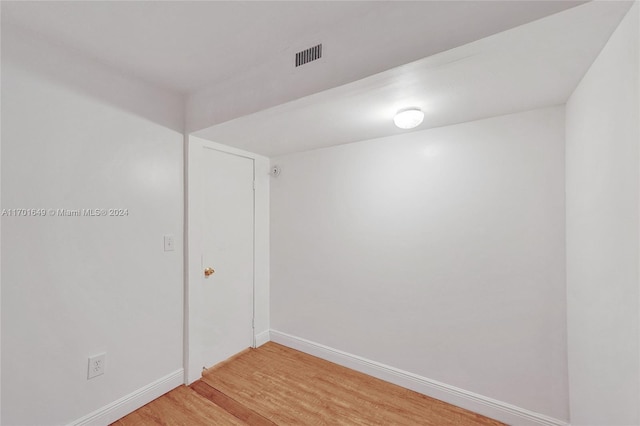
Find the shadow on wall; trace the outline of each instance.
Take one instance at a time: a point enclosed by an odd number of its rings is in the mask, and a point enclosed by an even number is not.
[[[183,133],[183,99],[181,94],[174,93],[125,74],[118,70],[46,40],[38,34],[13,25],[2,22],[2,64],[16,62],[25,70],[62,84],[77,92],[98,99],[177,132]]]

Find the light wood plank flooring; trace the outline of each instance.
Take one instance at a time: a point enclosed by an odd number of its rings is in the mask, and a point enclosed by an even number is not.
[[[502,423],[309,355],[274,343],[270,342],[257,349],[250,349],[206,371],[202,379],[189,387],[181,386],[115,423],[116,426],[148,425],[398,425],[452,426],[469,425],[502,425]]]

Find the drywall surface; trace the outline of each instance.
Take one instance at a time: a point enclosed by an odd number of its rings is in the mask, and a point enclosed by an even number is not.
[[[183,234],[182,99],[144,84],[17,30],[2,26],[2,203],[2,228],[2,425],[39,425],[68,424],[182,368],[183,310]],[[106,352],[105,374],[87,381],[88,356]],[[163,251],[163,235],[174,236],[174,251]],[[38,209],[30,212],[10,213],[15,209]]]
[[[624,19],[569,100],[566,109],[567,154],[566,158],[568,331],[568,345],[571,425],[634,425],[640,423],[639,405],[640,356],[639,345],[640,331],[638,327],[640,278],[639,273],[639,154],[640,134],[638,28],[638,4],[636,3]]]
[[[561,420],[568,420],[566,345],[564,210],[564,107],[549,108],[279,157],[271,161],[282,168],[280,176],[271,180],[271,329],[286,333]]]

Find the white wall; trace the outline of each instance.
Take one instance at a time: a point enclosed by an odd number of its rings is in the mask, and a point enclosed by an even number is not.
[[[639,269],[640,171],[639,45],[638,6],[637,2],[624,19],[567,103],[566,112],[567,153],[566,158],[567,228],[568,343],[571,420],[573,425],[640,425],[640,361],[638,317],[639,313],[640,281]]]
[[[568,420],[566,341],[564,228],[564,116],[562,106],[279,157],[271,161],[283,168],[280,176],[271,180],[271,329],[321,344],[561,420]]]
[[[183,309],[182,244],[183,235],[182,98],[149,86],[3,24],[2,45],[2,207],[59,209],[128,208],[127,217],[2,217],[2,425],[45,425],[70,423],[172,373],[181,381]],[[87,381],[87,356],[106,351],[106,374]],[[176,251],[163,252],[163,234],[175,235]]]
[[[2,268],[1,266],[2,262],[1,247],[0,243],[0,423],[1,425],[2,413],[2,404],[1,385],[2,381],[1,368],[2,363],[1,360],[2,349],[1,344],[1,326],[2,310],[1,293],[2,284],[1,286],[2,276]],[[1,174],[2,166],[1,168],[2,161],[0,156],[0,189],[2,181],[1,177],[2,173]],[[2,105],[0,100],[0,129],[1,129],[1,113]],[[0,192],[0,208],[2,205],[1,189]],[[2,42],[1,30],[0,33],[0,47]],[[2,138],[0,133],[0,153],[1,151],[1,140]],[[2,97],[1,93],[2,91],[0,86],[0,99],[1,101]],[[2,8],[0,4],[0,19]],[[0,67],[0,82],[2,72]],[[1,234],[1,219],[0,221],[0,236]],[[1,64],[1,58],[0,60],[0,66]]]

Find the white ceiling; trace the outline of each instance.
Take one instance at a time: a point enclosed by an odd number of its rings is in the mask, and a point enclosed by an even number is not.
[[[391,119],[397,108],[420,105],[426,112],[425,121],[418,130],[565,102],[631,3],[627,2],[537,1],[442,1],[63,1],[1,1],[3,32],[6,24],[37,33],[86,56],[172,91],[188,95],[186,122],[190,130],[206,128],[196,134],[212,140],[269,156],[397,134]],[[293,70],[293,53],[322,41],[325,56],[318,61]]]
[[[326,53],[345,52],[334,65],[333,72],[345,77],[337,80],[344,83],[430,55],[539,18],[576,5],[573,1],[283,1],[2,1],[2,21],[31,30],[99,61],[166,88],[183,93],[191,93],[207,85],[222,82],[276,58],[291,65],[294,51],[309,47],[311,42],[323,41]],[[369,72],[359,72],[364,65]]]
[[[508,31],[377,74],[364,79],[216,125],[195,134],[201,137],[272,157],[295,152],[398,134],[406,132],[395,127],[392,118],[398,109],[414,106],[422,108],[425,113],[425,120],[415,131],[564,103],[572,92],[630,6],[630,3],[610,2],[591,2]]]

